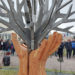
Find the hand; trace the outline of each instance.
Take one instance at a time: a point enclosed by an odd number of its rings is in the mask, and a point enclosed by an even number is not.
[[[17,40],[17,34],[16,33],[12,33],[11,38],[12,36],[12,40]]]
[[[27,46],[23,44],[20,44],[17,39],[17,34],[16,33],[12,33],[12,41],[15,48],[16,52],[18,55],[18,56],[22,58],[24,56],[25,56],[26,53],[27,55],[27,50],[28,50]]]

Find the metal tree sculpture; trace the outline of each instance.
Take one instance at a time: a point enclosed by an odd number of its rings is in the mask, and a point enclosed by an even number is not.
[[[20,0],[22,1],[18,0],[6,0],[8,4],[8,7],[7,4],[6,5],[5,0],[1,0],[1,3],[0,8],[4,10],[4,12],[1,12],[0,15],[1,16],[0,21],[2,23],[6,26],[9,27],[4,31],[9,30],[13,30],[22,38],[26,45],[22,45],[18,42],[16,34],[12,34],[12,40],[16,51],[18,55],[20,60],[20,64],[19,75],[46,75],[45,70],[45,64],[48,57],[50,55],[56,51],[61,43],[62,39],[62,35],[56,32],[52,35],[49,36],[48,40],[44,39],[45,36],[53,29],[59,25],[63,23],[72,22],[74,22],[75,20],[75,19],[69,19],[69,17],[75,13],[75,12],[71,12],[72,6],[72,4],[70,7],[67,13],[66,14],[60,13],[60,10],[73,1],[71,0],[62,5],[63,0],[52,0],[52,4],[50,10],[49,7],[49,0]],[[56,20],[59,18],[63,18],[61,20],[57,22]],[[7,20],[5,20],[2,18],[7,18]],[[15,10],[15,6],[16,4],[16,8]],[[29,50],[33,50],[34,51],[31,51]],[[35,48],[37,50],[34,50]],[[37,5],[38,3],[38,7]],[[41,42],[42,40],[42,44]],[[15,1],[17,2],[14,2]]]
[[[14,30],[17,34],[21,36],[21,37],[25,42],[29,48],[33,50],[35,47],[35,50],[46,35],[47,35],[49,31],[61,24],[64,23],[70,22],[74,22],[75,20],[75,19],[67,19],[71,16],[75,13],[75,12],[71,12],[72,7],[72,3],[71,5],[67,13],[67,14],[60,13],[60,10],[73,1],[71,0],[70,0],[64,4],[62,5],[63,0],[52,0],[52,5],[50,9],[48,9],[49,7],[49,1],[47,0],[37,0],[39,1],[33,0],[22,0],[21,2],[18,0],[16,0],[16,6],[15,8],[15,4],[13,0],[6,0],[8,2],[9,8],[4,1],[5,1],[5,0],[1,0],[2,5],[0,5],[0,8],[4,10],[4,12],[1,12],[0,15],[1,17],[6,18],[10,21],[3,20],[5,19],[0,18],[0,22],[7,26],[8,28],[8,30]],[[59,18],[63,18],[60,21],[56,22],[56,20]],[[37,9],[39,10],[38,14],[39,13],[37,16]],[[39,7],[37,5],[38,3]],[[21,10],[23,9],[24,11]],[[25,22],[27,23],[24,23]]]

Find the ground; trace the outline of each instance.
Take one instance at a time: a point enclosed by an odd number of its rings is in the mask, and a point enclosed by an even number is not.
[[[62,64],[62,71],[66,71],[75,72],[75,58],[73,57],[70,59],[66,59],[68,58],[64,57],[64,62],[62,62],[61,66]],[[46,65],[46,69],[55,70],[60,70],[60,62],[57,61],[58,57],[52,56],[48,58]],[[10,66],[13,66],[14,67],[19,65],[19,60],[17,56],[16,55],[14,56],[10,56],[11,58],[11,62]],[[2,61],[3,55],[4,54],[0,55],[0,65],[2,65]]]
[[[71,59],[66,59],[68,58],[64,57],[64,62],[62,62],[61,67],[62,65],[62,70],[65,71],[75,72],[75,58],[72,57]],[[46,68],[51,69],[60,70],[60,62],[57,61],[58,57],[53,56],[49,58],[48,59],[46,64]]]

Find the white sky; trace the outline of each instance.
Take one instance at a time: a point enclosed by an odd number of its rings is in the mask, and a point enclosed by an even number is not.
[[[70,29],[70,31],[75,32],[75,22],[71,22],[73,23],[62,24],[58,27],[63,28],[65,28],[73,25],[74,27]],[[66,7],[61,10],[61,12],[67,13],[65,12],[67,12],[70,5],[67,5]],[[72,11],[75,11],[75,0],[73,0],[72,4],[73,2],[73,6]],[[63,0],[64,2],[62,3],[64,3],[69,0]],[[75,15],[73,15],[72,18],[75,18]],[[4,1],[7,3],[6,0]],[[51,2],[51,0],[50,0],[50,4]],[[17,0],[13,0],[15,1]],[[20,1],[21,1],[22,0],[20,0]],[[9,4],[7,4],[7,5],[8,5]]]

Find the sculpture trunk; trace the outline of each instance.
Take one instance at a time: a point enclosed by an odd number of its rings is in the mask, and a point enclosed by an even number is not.
[[[20,61],[20,67],[19,67],[19,72],[18,75],[46,75],[46,72],[45,72],[45,64],[46,64],[46,60],[42,61],[40,59],[37,59],[37,56],[36,56],[37,54],[35,55],[34,53],[35,53],[35,51],[29,55],[29,61],[28,61],[28,52],[26,51],[26,55],[22,57],[19,57],[19,61]],[[28,63],[28,62],[30,62]],[[34,55],[33,54],[34,54]]]
[[[45,68],[46,60],[41,60],[37,57],[39,57],[38,54],[39,51],[37,50],[38,51],[34,51],[30,54],[29,59],[30,60],[29,65],[29,75],[46,75]]]
[[[21,57],[21,59],[19,56],[19,60],[20,64],[19,67],[19,71],[18,75],[28,75],[28,53],[26,51],[26,55]]]
[[[36,50],[34,50],[30,53],[28,53],[28,49],[26,45],[22,44],[22,45],[18,42],[16,34],[13,33],[12,36],[12,41],[15,48],[16,52],[18,55],[20,63],[19,71],[18,75],[46,75],[45,68],[46,61],[48,57],[49,56],[56,51],[61,43],[62,37],[62,35],[56,32],[53,34],[54,35],[49,36],[48,40],[44,39],[41,44],[39,48]]]

